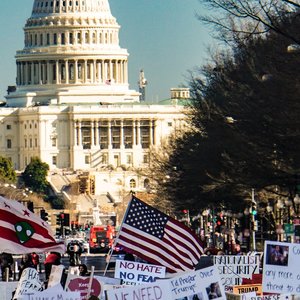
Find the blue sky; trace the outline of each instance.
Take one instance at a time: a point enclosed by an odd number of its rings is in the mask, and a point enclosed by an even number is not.
[[[198,0],[109,0],[112,13],[116,18],[121,27],[120,34],[120,46],[129,50],[129,78],[130,88],[138,90],[137,83],[140,69],[144,70],[148,84],[146,92],[146,98],[151,101],[156,101],[169,98],[170,94],[170,89],[186,83],[187,72],[192,69],[204,63],[207,57],[207,47],[213,43],[207,28],[196,19],[195,14],[204,10]],[[15,61],[14,56],[17,50],[23,49],[23,27],[27,18],[31,15],[33,0],[4,0],[1,6],[0,19],[1,60],[0,73],[0,99],[3,99],[8,85],[14,85],[16,73]]]

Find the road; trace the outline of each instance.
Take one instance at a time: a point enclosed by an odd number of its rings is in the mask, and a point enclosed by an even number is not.
[[[95,269],[94,271],[95,275],[99,275],[103,276],[106,266],[105,254],[82,254],[81,257],[81,263],[86,264],[88,268],[88,270],[90,270],[93,265]],[[67,269],[69,266],[69,259],[67,255],[63,255],[65,256],[61,259],[63,264]],[[114,271],[110,267],[109,271],[108,269],[105,276],[112,277],[113,277]]]

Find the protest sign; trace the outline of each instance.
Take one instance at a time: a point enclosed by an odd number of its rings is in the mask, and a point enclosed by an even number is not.
[[[250,284],[248,285],[243,285],[233,286],[233,293],[236,294],[244,294],[254,292],[257,296],[262,294],[262,285],[260,284]]]
[[[269,293],[292,294],[300,294],[300,271],[299,267],[300,251],[300,244],[287,243],[266,241],[265,244],[264,254],[263,277],[263,292]]]
[[[101,276],[93,276],[100,282],[101,286],[101,290],[103,291],[100,296],[100,300],[105,300],[105,291],[106,291],[120,285],[121,281],[120,279],[107,277]]]
[[[248,294],[244,294],[242,298],[242,300],[295,300],[298,298],[291,295],[283,294],[271,294],[258,296],[252,295],[250,293]]]
[[[57,286],[55,285],[60,284],[61,279],[64,269],[64,265],[52,265],[48,283],[48,288],[53,286]]]
[[[86,299],[88,294],[89,290],[90,277],[86,277],[74,275],[72,274],[68,274],[68,275],[65,286],[65,290],[68,291],[79,291],[81,295],[81,299],[84,300]],[[93,277],[91,286],[90,295],[92,295],[96,296],[100,298],[102,293],[103,293],[102,289],[102,285],[100,281],[95,277]]]
[[[19,281],[17,289],[13,299],[23,299],[23,296],[30,293],[43,290],[43,283],[39,281],[39,274],[36,269],[32,268],[27,268],[23,270],[22,275]]]
[[[150,283],[143,285],[139,285],[118,289],[111,289],[107,291],[107,300],[129,300],[133,299],[154,300],[173,300],[170,289],[170,284],[168,280],[162,280],[158,282]]]
[[[179,275],[170,279],[169,279],[172,296],[172,299],[181,299],[185,297],[188,299],[195,299],[199,300],[206,299],[215,299],[213,298],[225,299],[225,294],[223,286],[220,283],[220,277],[217,269],[213,266],[209,267],[192,272],[186,272]]]
[[[146,285],[137,285],[133,287],[127,287],[125,288],[108,290],[107,293],[108,299],[117,300],[135,299],[152,300],[170,300],[168,299],[179,300],[183,299],[188,300],[192,299],[195,300],[206,300],[218,298],[219,300],[225,299],[225,293],[222,285],[219,283],[220,277],[217,270],[214,266],[206,268],[191,272],[185,272],[173,277],[169,279],[159,279],[154,283],[149,283]]]
[[[221,255],[219,256],[214,256],[214,264],[218,270],[221,278],[221,284],[224,286],[231,286],[238,285],[242,284],[242,278],[251,278],[253,274],[259,274],[259,266],[260,260],[259,256],[255,255],[246,256],[242,255],[233,256],[225,255]]]
[[[157,278],[165,278],[166,268],[162,266],[146,264],[144,263],[128,261],[121,260],[117,260],[115,270],[115,278],[121,279],[123,284],[132,283],[148,283],[155,282]]]
[[[18,283],[19,282],[0,282],[0,290],[1,300],[10,300],[12,299],[12,295],[13,291],[15,291],[17,287]]]
[[[68,292],[64,291],[61,285],[57,285],[40,292],[36,292],[30,295],[29,296],[27,300],[81,300],[80,292]]]

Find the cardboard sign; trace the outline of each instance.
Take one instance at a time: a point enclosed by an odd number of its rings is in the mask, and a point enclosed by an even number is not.
[[[90,277],[85,277],[69,274],[68,275],[65,286],[65,290],[68,291],[73,291],[80,292],[81,298],[83,300],[87,298],[90,279]],[[102,293],[103,293],[102,286],[101,282],[95,277],[92,277],[92,282],[90,294],[96,296],[100,298]]]
[[[233,289],[233,293],[236,294],[244,294],[253,292],[258,296],[262,294],[262,285],[260,284],[252,284],[248,285],[242,285],[234,286]]]
[[[109,290],[110,289],[114,288],[114,286],[119,286],[121,281],[120,279],[113,278],[101,276],[94,276],[101,284],[101,288],[102,292],[100,296],[100,300],[105,300],[105,291]]]
[[[157,278],[165,278],[166,268],[162,266],[153,265],[142,263],[121,260],[117,260],[115,270],[115,278],[121,279],[123,284],[132,283],[150,283],[155,282]]]
[[[300,244],[287,243],[266,241],[265,244],[264,254],[263,277],[263,292],[269,293],[290,294],[300,294],[300,284],[299,286],[300,278],[299,262],[300,258]]]
[[[18,286],[15,294],[13,299],[22,299],[24,295],[33,293],[34,292],[43,290],[43,284],[39,279],[39,274],[36,269],[32,268],[27,268],[23,270],[21,278],[20,278]]]
[[[51,288],[49,288],[41,292],[36,292],[33,294],[29,295],[28,299],[25,300],[48,300],[46,299],[53,300],[81,300],[80,292],[67,292],[63,290],[61,285],[59,285]]]
[[[214,266],[202,269],[192,272],[187,272],[170,279],[169,281],[171,287],[172,299],[181,299],[188,296],[188,299],[212,299],[216,298],[221,299],[225,299],[225,292],[223,287],[220,282],[220,277],[217,270]]]
[[[246,294],[245,294],[242,300],[291,300],[293,299],[292,295],[278,294],[273,294],[261,296],[253,296]],[[296,300],[295,298],[294,300]]]
[[[112,289],[107,291],[107,300],[129,300],[133,299],[154,300],[172,300],[169,282],[166,280],[162,280],[162,281],[151,283],[144,285],[138,285],[130,287],[123,288],[117,289]]]
[[[13,291],[15,291],[17,287],[18,283],[19,282],[0,282],[0,291],[1,299],[4,300],[10,300],[12,299],[12,295]]]
[[[223,286],[227,286],[242,285],[242,278],[251,278],[253,274],[259,274],[259,266],[260,260],[259,256],[255,255],[246,256],[240,255],[233,256],[225,255],[221,255],[219,256],[214,256],[214,264],[217,268],[219,272],[221,278],[221,282]]]
[[[52,265],[48,283],[48,288],[53,287],[51,286],[55,286],[59,284],[60,284],[61,279],[64,269],[64,265],[60,265],[56,266],[57,265]]]
[[[191,299],[206,300],[218,298],[219,300],[226,299],[223,287],[219,281],[220,277],[216,268],[213,266],[207,268],[191,272],[186,272],[169,279],[159,279],[154,283],[139,285],[117,289],[108,290],[107,292],[108,300],[129,300],[133,299],[154,300],[178,300],[185,299],[189,300]]]

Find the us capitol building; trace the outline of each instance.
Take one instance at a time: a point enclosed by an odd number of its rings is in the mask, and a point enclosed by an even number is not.
[[[108,0],[34,0],[32,15],[26,22],[24,29],[24,49],[16,52],[16,88],[9,92],[6,98],[6,106],[0,108],[0,155],[9,158],[16,170],[24,170],[33,157],[38,157],[50,166],[49,181],[56,192],[70,202],[72,209],[87,214],[96,208],[100,208],[100,214],[111,210],[111,203],[119,203],[128,191],[146,191],[151,184],[148,178],[138,175],[135,169],[148,167],[150,149],[159,148],[160,144],[173,132],[184,127],[184,103],[189,97],[188,89],[182,88],[171,89],[171,98],[155,104],[140,101],[140,92],[129,89],[128,78],[128,52],[119,45],[119,25],[111,13]],[[70,193],[68,189],[74,182],[78,182],[78,193]]]

